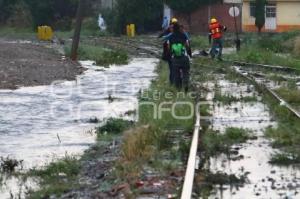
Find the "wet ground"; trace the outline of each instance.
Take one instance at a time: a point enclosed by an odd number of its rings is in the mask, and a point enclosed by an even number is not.
[[[246,176],[248,181],[243,185],[215,185],[209,195],[209,198],[235,198],[239,199],[244,198],[262,198],[266,199],[281,198],[300,198],[299,192],[300,186],[300,167],[282,167],[268,164],[272,154],[276,153],[276,149],[271,148],[271,141],[264,136],[265,129],[270,126],[276,126],[276,122],[273,119],[267,106],[260,100],[262,99],[255,90],[254,86],[246,83],[234,83],[224,79],[224,77],[218,77],[216,82],[206,83],[207,88],[213,91],[216,87],[221,90],[222,95],[226,95],[241,98],[248,96],[256,96],[258,101],[248,102],[234,102],[226,105],[220,102],[216,102],[212,109],[212,113],[213,117],[211,121],[211,128],[224,133],[227,127],[232,127],[241,128],[250,130],[251,134],[256,139],[252,139],[243,144],[234,145],[231,149],[231,155],[223,154],[211,157],[204,167],[213,173],[225,173],[229,175],[233,174],[238,177]],[[213,100],[214,92],[208,94],[208,101]]]
[[[150,58],[140,59],[133,59],[127,66],[112,66],[109,68],[103,68],[95,65],[90,61],[80,62],[88,70],[83,74],[77,77],[75,81],[66,81],[56,82],[49,86],[26,87],[15,90],[0,90],[0,133],[1,137],[0,144],[0,156],[15,158],[20,160],[24,160],[24,165],[25,169],[44,165],[59,157],[63,157],[67,154],[72,155],[72,154],[79,155],[95,142],[95,136],[92,130],[96,124],[90,124],[90,118],[97,118],[101,121],[106,118],[113,117],[118,117],[122,115],[126,112],[135,109],[137,104],[137,93],[142,89],[148,88],[150,82],[155,76],[154,69],[158,61],[157,59]],[[8,197],[8,190],[13,187],[7,187],[4,192],[0,192],[0,198]],[[14,183],[7,182],[9,185]]]
[[[250,68],[237,66],[236,65],[235,70],[242,74],[251,78],[256,82],[263,85],[267,88],[271,90],[279,96],[284,102],[282,100],[281,104],[283,105],[288,104],[300,115],[300,74],[299,72],[291,72],[263,70],[265,69],[261,68],[260,70],[256,68]],[[279,92],[283,89],[284,93]]]
[[[55,44],[43,43],[36,43],[29,41],[16,41],[0,40],[0,89],[15,89],[19,87],[26,86],[48,85],[52,83],[52,81],[59,80],[74,80],[76,76],[83,72],[83,68],[77,63],[65,58],[57,51],[57,47]]]
[[[141,88],[146,88],[150,85],[150,81],[155,75],[153,71],[158,59],[133,59],[128,66],[114,66],[110,68],[95,67],[91,61],[81,63],[88,70],[73,82],[57,82],[50,86],[29,87],[16,90],[0,90],[0,133],[1,137],[0,144],[0,156],[9,156],[19,159],[24,159],[25,168],[44,165],[56,158],[65,156],[66,153],[78,155],[94,143],[95,136],[92,130],[95,125],[90,123],[90,118],[98,118],[101,122],[104,118],[121,116],[127,111],[135,109],[137,102],[136,95]],[[255,139],[248,140],[245,144],[234,145],[232,149],[233,153],[230,157],[224,154],[211,157],[204,167],[213,173],[222,172],[239,176],[247,176],[247,182],[240,186],[214,186],[208,198],[300,198],[298,191],[300,187],[300,170],[296,167],[281,167],[272,165],[268,163],[272,154],[277,151],[270,146],[271,142],[264,137],[264,131],[267,127],[276,125],[267,106],[256,91],[254,86],[246,83],[239,84],[228,81],[221,75],[213,82],[207,82],[201,87],[211,91],[218,87],[223,95],[229,95],[238,98],[256,96],[257,100],[250,102],[234,102],[228,105],[216,102],[212,109],[211,128],[223,133],[227,127],[248,128]],[[83,197],[91,194],[90,189],[99,191],[99,170],[94,165],[109,169],[111,165],[102,165],[110,161],[110,154],[100,154],[99,159],[87,163],[84,170],[91,176],[87,180],[90,185],[86,191],[72,192],[64,198],[70,198],[74,194],[78,194]],[[0,193],[0,198],[9,197],[9,190],[16,187],[17,182],[13,178],[7,185],[4,192]],[[212,101],[215,92],[209,92],[207,100]],[[157,49],[149,47],[149,51]],[[102,161],[107,157],[109,161]]]

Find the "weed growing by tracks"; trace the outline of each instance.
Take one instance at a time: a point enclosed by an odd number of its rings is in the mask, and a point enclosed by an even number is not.
[[[91,60],[95,61],[97,65],[102,66],[108,66],[114,64],[119,65],[123,65],[128,64],[129,57],[125,51],[121,49],[115,50],[109,50],[104,48],[100,46],[86,45],[81,45],[78,51],[78,55],[80,60]],[[71,48],[72,47],[69,46],[65,47],[65,52],[67,56],[70,56],[71,52]]]
[[[246,142],[247,140],[251,138],[250,131],[246,130],[247,129],[233,128],[227,128],[224,134],[222,134],[219,132],[208,129],[204,134],[202,138],[203,142],[202,142],[204,149],[205,152],[207,156],[213,156],[218,154],[221,153],[229,154],[231,148],[234,144],[238,144]]]

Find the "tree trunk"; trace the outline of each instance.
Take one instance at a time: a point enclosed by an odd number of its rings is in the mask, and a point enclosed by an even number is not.
[[[76,20],[75,28],[74,33],[72,45],[71,55],[71,59],[75,61],[76,59],[77,61],[77,53],[79,45],[81,29],[82,22],[83,18],[83,14],[84,2],[86,0],[79,0],[78,4]]]

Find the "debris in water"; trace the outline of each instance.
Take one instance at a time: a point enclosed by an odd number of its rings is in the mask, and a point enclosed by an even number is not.
[[[57,136],[59,143],[63,143],[62,142],[58,133],[57,132]]]
[[[12,159],[9,157],[3,158],[5,157],[1,157],[0,160],[0,171],[6,173],[11,173],[15,171],[17,167],[21,167],[22,170],[22,168],[23,160],[20,160]]]
[[[93,117],[89,119],[89,123],[96,123],[96,124],[100,122],[100,121],[97,117]]]

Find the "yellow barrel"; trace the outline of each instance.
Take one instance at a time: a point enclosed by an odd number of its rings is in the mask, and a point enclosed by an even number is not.
[[[136,31],[135,24],[130,24],[130,33],[131,31],[130,35],[131,37],[135,37]]]
[[[39,26],[38,29],[38,39],[41,40],[48,41],[52,39],[54,34],[53,31],[53,29],[51,27],[47,26]]]
[[[53,37],[53,31],[51,27],[47,26],[45,26],[45,40],[51,40]]]
[[[126,32],[128,37],[130,37],[131,33],[131,29],[130,25],[127,25],[126,28]]]

